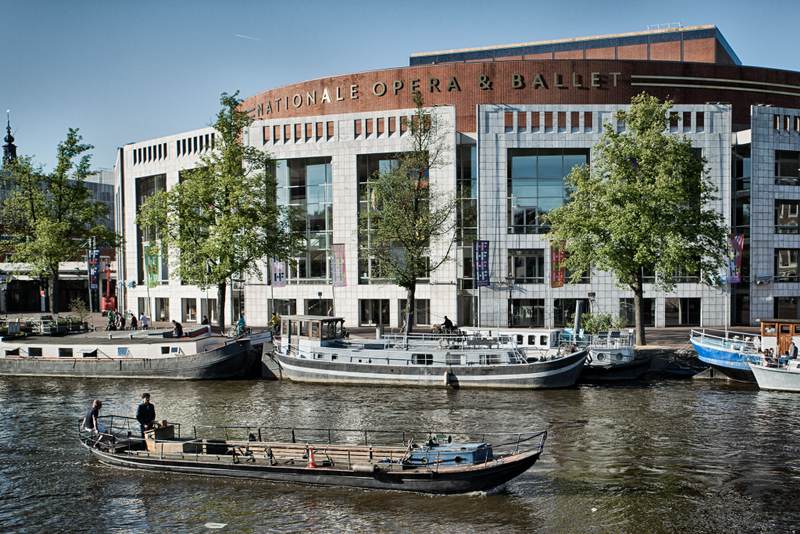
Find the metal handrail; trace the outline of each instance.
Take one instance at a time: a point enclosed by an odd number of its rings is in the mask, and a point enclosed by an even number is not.
[[[760,340],[759,335],[748,333],[707,329],[711,332],[716,332],[723,333],[725,336],[707,333],[705,329],[700,330],[692,329],[690,332],[690,339],[699,340],[700,343],[708,342],[744,352],[759,352],[759,346],[756,345],[753,340]],[[732,335],[737,336],[741,336],[740,338],[730,337]],[[738,345],[738,347],[733,346]]]

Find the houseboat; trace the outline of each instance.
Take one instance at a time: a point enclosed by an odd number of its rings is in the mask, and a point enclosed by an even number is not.
[[[587,350],[563,345],[553,352],[530,354],[516,348],[501,345],[497,339],[473,335],[418,334],[386,336],[373,340],[355,341],[346,339],[342,318],[315,316],[288,316],[282,318],[281,338],[267,365],[277,377],[299,382],[479,388],[556,388],[574,386],[581,372],[587,355]]]

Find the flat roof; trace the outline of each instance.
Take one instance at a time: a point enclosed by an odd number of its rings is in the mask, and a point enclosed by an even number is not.
[[[426,58],[435,61],[456,61],[464,59],[476,59],[486,56],[486,53],[499,52],[496,57],[502,57],[502,53],[533,53],[591,48],[673,40],[676,38],[676,34],[688,34],[689,38],[715,37],[731,58],[735,64],[740,65],[741,61],[727,41],[715,25],[695,25],[689,26],[671,27],[632,32],[577,37],[506,44],[422,52],[415,52],[410,55],[410,65],[418,65],[426,63]]]

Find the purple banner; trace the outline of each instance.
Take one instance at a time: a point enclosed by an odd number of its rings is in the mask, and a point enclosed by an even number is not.
[[[743,234],[735,234],[730,237],[730,244],[732,255],[729,265],[728,282],[730,284],[737,284],[741,283],[741,272],[743,256],[744,242],[745,238]]]
[[[331,244],[332,260],[332,285],[335,287],[346,287],[347,283],[346,279],[345,244]]]

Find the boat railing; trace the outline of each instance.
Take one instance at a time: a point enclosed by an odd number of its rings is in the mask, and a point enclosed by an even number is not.
[[[318,351],[291,346],[285,348],[288,356],[305,360],[337,361],[341,363],[355,363],[378,364],[421,367],[437,365],[449,366],[453,365],[466,366],[523,364],[528,363],[527,358],[530,354],[523,351],[517,347],[481,347],[444,343],[440,345],[411,345],[407,347],[385,345],[388,355],[382,355],[379,351],[361,353],[364,348],[359,347],[357,343],[352,343],[349,352],[336,352],[331,348]],[[474,353],[480,349],[485,349],[480,355],[508,355],[509,360],[495,363],[484,363],[480,361],[462,361],[458,363],[448,363],[447,358],[448,354],[463,356],[466,349]],[[421,360],[419,364],[414,358],[415,355],[425,356],[434,352],[445,352],[445,361]],[[392,357],[392,350],[408,352],[408,357]],[[547,353],[543,350],[540,358],[547,358]],[[567,353],[559,352],[554,358],[563,356]]]
[[[748,353],[759,353],[761,345],[758,334],[708,329],[692,329],[690,333],[690,339],[706,345],[717,346],[731,350]]]

